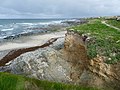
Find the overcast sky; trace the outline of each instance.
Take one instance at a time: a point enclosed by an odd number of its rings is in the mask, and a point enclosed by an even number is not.
[[[120,15],[120,0],[0,0],[0,18],[63,18],[70,17],[68,18],[75,17],[97,16],[114,15]]]

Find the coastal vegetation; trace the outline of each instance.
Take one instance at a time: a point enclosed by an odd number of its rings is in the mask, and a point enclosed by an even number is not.
[[[119,61],[120,57],[120,31],[119,31],[104,24],[101,22],[105,19],[91,19],[90,18],[89,23],[83,24],[77,26],[73,26],[72,29],[73,30],[77,31],[78,32],[82,35],[87,35],[89,39],[87,42],[87,53],[90,59],[91,59],[97,56],[97,55],[104,56],[105,56],[106,60],[106,62],[110,63],[114,63]],[[120,26],[120,22],[119,22],[115,20],[108,20],[108,22],[107,20],[108,24],[114,25],[114,26],[118,27]]]

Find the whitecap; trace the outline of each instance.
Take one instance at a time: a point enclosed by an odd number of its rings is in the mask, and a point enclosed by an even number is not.
[[[59,24],[64,20],[59,20],[57,21],[52,21],[52,24]]]
[[[19,34],[25,34],[31,32],[33,32],[33,30],[25,30]]]
[[[44,25],[48,25],[52,23],[50,22],[41,22],[37,24]]]
[[[3,29],[0,31],[11,31],[15,28],[9,28],[7,29]]]
[[[63,21],[61,20],[57,20],[59,21],[55,21],[45,22],[41,22],[37,24],[44,25],[55,24],[59,24]]]
[[[28,26],[43,25],[56,24],[58,24],[62,22],[62,20],[58,20],[56,21],[52,21],[44,22],[32,23],[16,23],[17,25]]]
[[[34,25],[36,24],[33,23],[17,23],[15,24],[22,25],[26,25],[24,26],[29,25],[31,25],[29,26]]]
[[[0,39],[3,39],[7,37],[8,36],[1,36]]]

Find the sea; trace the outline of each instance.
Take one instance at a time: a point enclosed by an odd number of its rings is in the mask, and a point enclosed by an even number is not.
[[[38,33],[39,33],[43,31],[42,29],[40,30],[33,30],[30,28],[45,28],[49,26],[47,25],[54,24],[59,24],[63,21],[65,20],[63,19],[0,19],[0,41],[7,38],[12,37],[14,37],[20,35],[29,34],[33,33],[31,34]]]

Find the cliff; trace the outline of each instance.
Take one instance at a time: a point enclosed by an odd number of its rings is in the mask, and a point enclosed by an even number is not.
[[[120,75],[119,68],[120,70],[120,65],[115,64],[115,65],[106,64],[104,61],[104,57],[102,56],[97,56],[96,58],[90,59],[88,58],[87,53],[87,37],[83,35],[81,35],[77,32],[73,31],[67,31],[66,36],[65,34],[65,39],[63,38],[58,38],[51,41],[48,41],[49,44],[44,47],[40,47],[36,49],[32,50],[31,49],[26,52],[23,51],[27,49],[22,49],[22,52],[25,52],[23,53],[21,53],[12,60],[9,60],[10,62],[6,64],[6,66],[1,67],[1,70],[9,72],[16,74],[24,75],[29,77],[33,77],[42,80],[47,80],[51,81],[69,83],[76,84],[80,85],[93,87],[97,87],[101,89],[118,90],[120,89]],[[10,54],[7,56],[15,54],[15,52]],[[49,42],[53,42],[51,43],[49,43]]]

